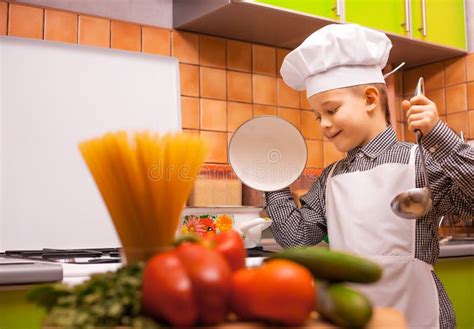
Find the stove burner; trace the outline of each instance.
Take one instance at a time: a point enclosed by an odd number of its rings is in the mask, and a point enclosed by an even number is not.
[[[257,247],[246,249],[247,251],[247,257],[267,257],[274,253],[275,252],[264,250],[262,246],[257,246]]]
[[[120,248],[97,248],[75,249],[56,249],[44,248],[41,250],[8,250],[3,253],[0,253],[0,256],[33,260],[55,262],[69,264],[95,264],[120,263]],[[246,249],[248,257],[269,257],[273,252],[271,251],[264,250],[262,246]]]
[[[46,261],[77,264],[116,263],[120,263],[120,248],[110,248],[78,249],[55,249],[45,248],[41,250],[13,250],[5,251],[4,255],[7,257]]]

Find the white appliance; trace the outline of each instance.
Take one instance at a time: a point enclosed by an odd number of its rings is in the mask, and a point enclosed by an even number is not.
[[[120,247],[119,242],[105,206],[93,180],[78,151],[77,144],[82,140],[98,136],[108,131],[148,129],[161,132],[181,130],[179,76],[179,62],[174,58],[116,50],[10,37],[0,37],[0,250],[24,249]]]

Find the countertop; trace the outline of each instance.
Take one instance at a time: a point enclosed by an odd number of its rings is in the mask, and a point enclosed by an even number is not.
[[[454,241],[452,240],[445,243],[440,243],[440,258],[463,257],[470,256],[474,256],[474,240],[468,241],[460,241],[458,240]]]
[[[367,329],[390,328],[404,329],[408,327],[405,318],[400,312],[393,308],[379,308],[375,308],[371,319],[365,328]],[[275,328],[274,326],[270,326],[260,322],[242,322],[237,321],[233,322],[225,322],[212,328],[217,329],[264,329]],[[291,328],[298,329],[326,329],[341,328],[322,320],[314,312],[311,318],[302,326]],[[49,327],[47,326],[42,329],[64,329],[61,327]],[[131,327],[119,327],[124,329],[132,329]],[[278,327],[282,329],[286,327]],[[116,329],[120,329],[117,326]]]
[[[463,257],[470,256],[474,256],[474,241],[454,241],[452,240],[445,243],[440,243],[440,258]],[[261,244],[265,250],[273,251],[277,251],[283,248],[276,243],[276,241],[272,238],[261,239]],[[320,246],[328,246],[324,243],[321,243]]]
[[[85,266],[81,265],[67,264],[61,264],[63,268],[63,277],[62,282],[73,285],[80,283],[87,279],[91,273],[98,272],[103,272],[116,269],[121,264],[111,264],[89,265]],[[474,241],[448,241],[450,242],[440,244],[440,259],[447,259],[461,257],[474,257]],[[273,238],[262,238],[261,243],[264,250],[273,251],[278,251],[282,249]],[[259,266],[263,260],[263,257],[252,257],[246,259],[246,264],[248,267]],[[328,246],[324,242],[318,245],[321,246]],[[5,285],[0,288],[9,287]]]
[[[390,328],[395,328],[400,329],[407,328],[407,324],[405,318],[400,312],[393,308],[381,308],[375,307],[372,318],[366,326],[365,329]],[[214,328],[219,329],[225,329],[229,328],[240,329],[260,329],[271,328],[261,323],[251,322],[231,322],[229,323],[224,323]],[[331,324],[318,318],[318,316],[314,313],[314,317],[304,325],[299,327],[295,327],[293,328],[306,329],[324,329],[341,328]]]

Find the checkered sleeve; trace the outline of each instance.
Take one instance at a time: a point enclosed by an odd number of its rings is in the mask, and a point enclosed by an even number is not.
[[[474,147],[462,142],[458,136],[441,120],[430,133],[425,136],[423,146],[425,150],[427,161],[427,166],[433,197],[433,203],[439,215],[453,214],[461,216],[474,216]]]
[[[298,208],[294,202],[289,188],[274,192],[269,192],[265,193],[266,207],[266,211],[272,219],[273,223],[271,228],[276,241],[283,247],[315,245],[321,242],[327,232],[324,198],[325,180],[330,166],[322,174],[320,178],[313,184],[309,192],[301,198],[302,207]]]

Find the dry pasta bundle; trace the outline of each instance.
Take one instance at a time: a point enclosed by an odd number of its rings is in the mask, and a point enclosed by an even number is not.
[[[130,137],[125,130],[113,133],[108,133],[101,137],[81,142],[79,148],[104,200],[120,239],[127,262],[131,263],[149,258],[157,251],[169,246],[173,241],[183,207],[192,189],[194,181],[204,160],[205,144],[197,137],[182,133],[167,134],[162,136],[147,131],[134,133]]]

